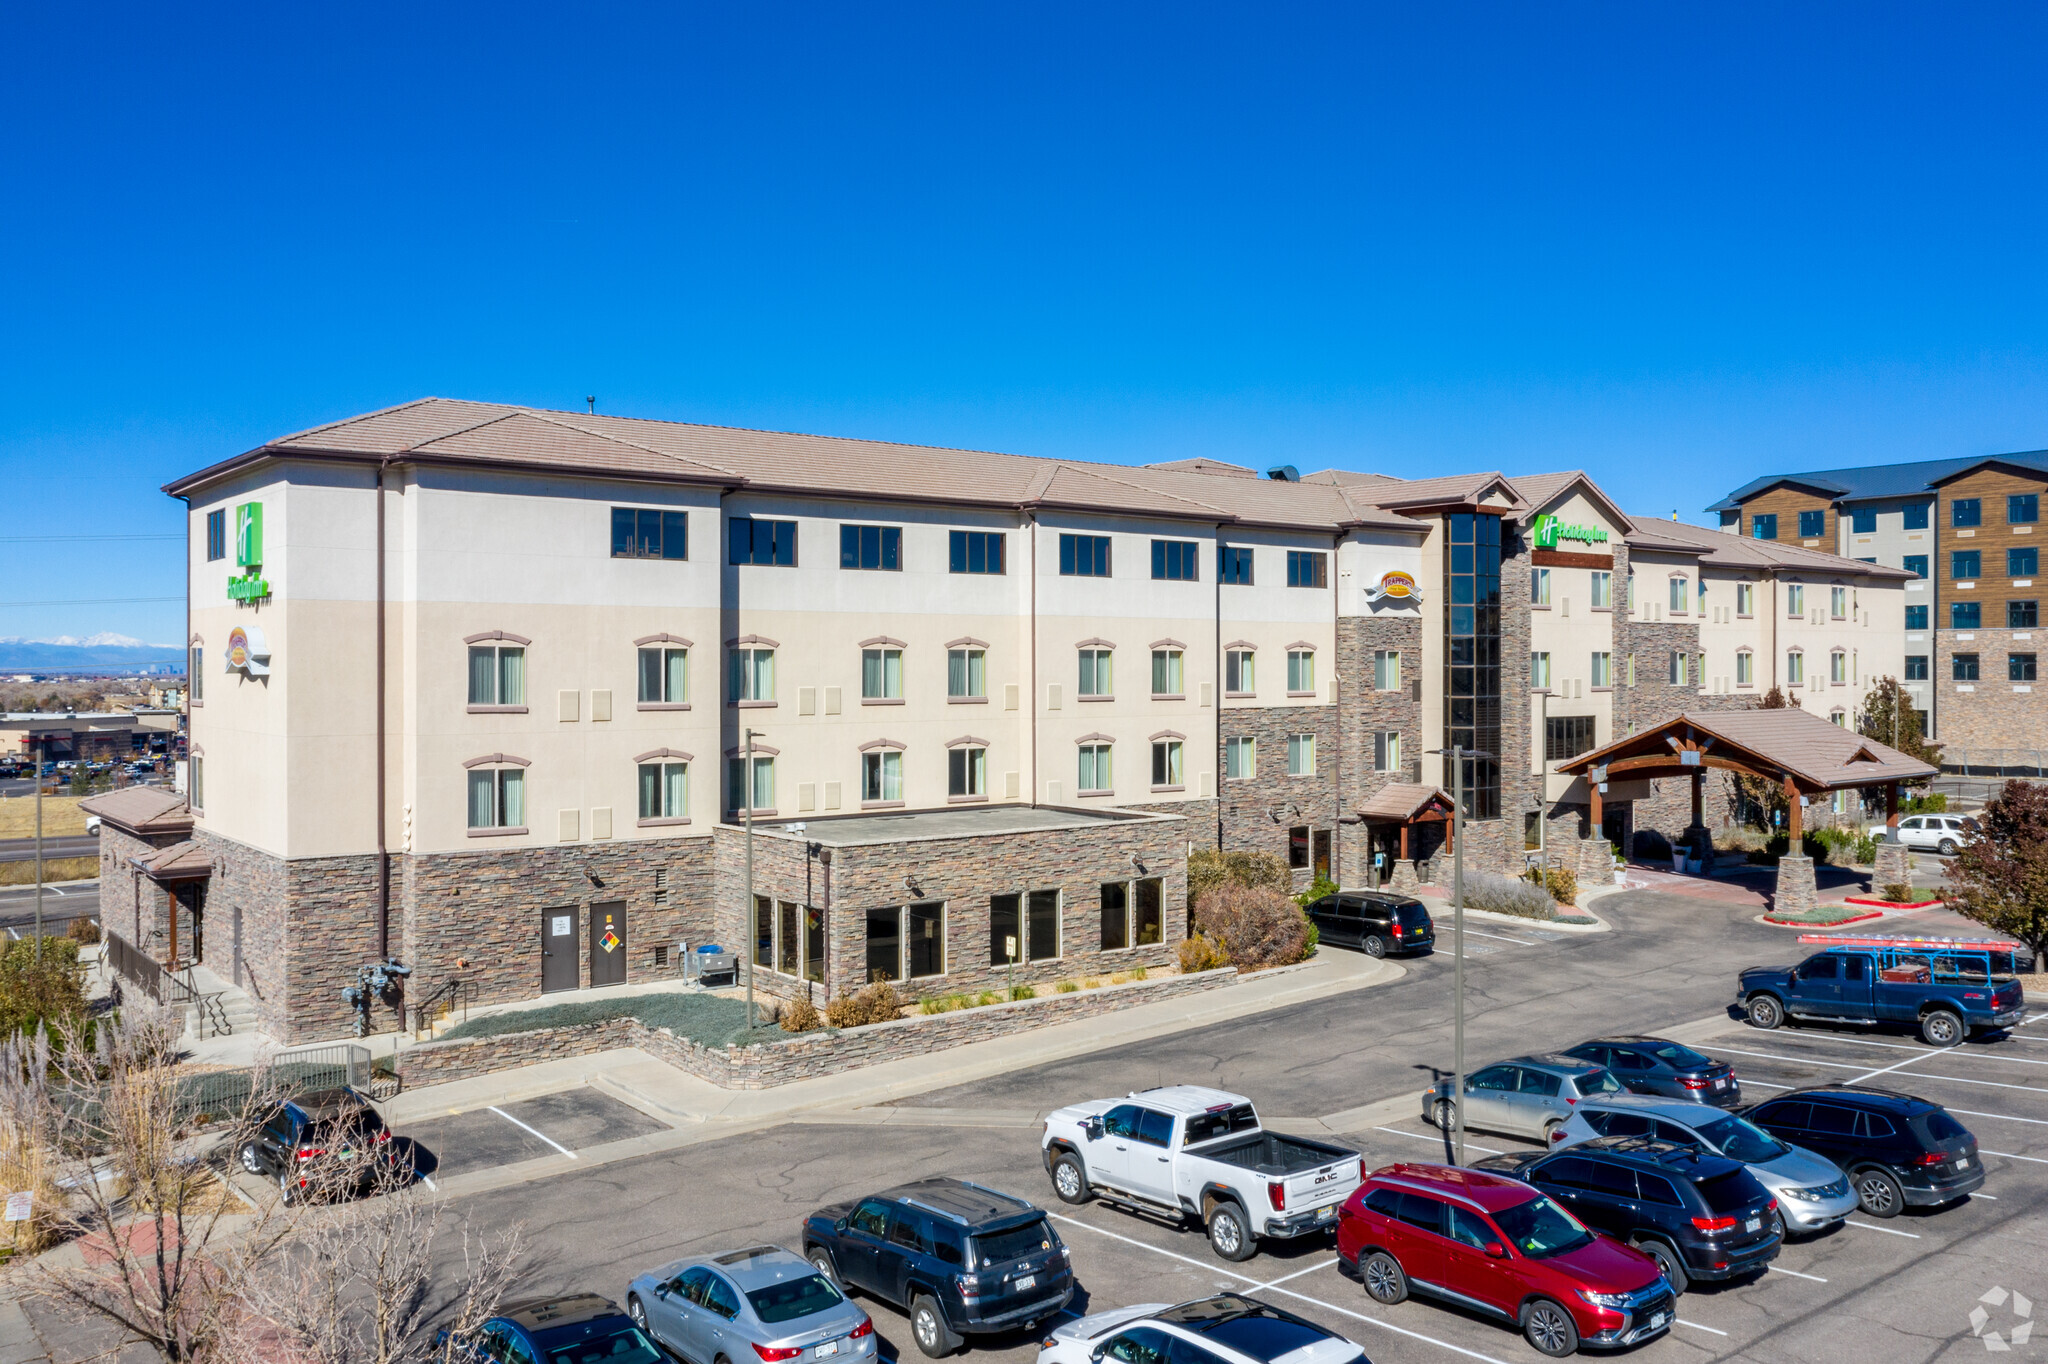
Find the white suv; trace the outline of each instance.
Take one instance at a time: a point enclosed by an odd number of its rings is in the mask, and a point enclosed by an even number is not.
[[[1042,1341],[1036,1364],[1272,1364],[1284,1357],[1292,1364],[1371,1364],[1361,1347],[1349,1339],[1261,1301],[1231,1293],[1176,1305],[1146,1304],[1094,1314],[1062,1325]]]
[[[1908,847],[1936,851],[1943,855],[1952,855],[1970,838],[1962,817],[1936,814],[1903,817],[1898,823],[1898,842]],[[1872,838],[1883,841],[1889,832],[1886,824],[1875,824],[1868,831]]]

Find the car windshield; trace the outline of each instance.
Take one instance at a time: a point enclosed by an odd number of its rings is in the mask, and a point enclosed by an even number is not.
[[[1789,1153],[1791,1148],[1745,1119],[1731,1116],[1725,1116],[1697,1125],[1698,1134],[1719,1153],[1729,1158],[1751,1164],[1769,1162]]]
[[[1419,927],[1430,922],[1426,907],[1419,902],[1413,901],[1404,901],[1395,903],[1393,908],[1396,919],[1405,927]]]
[[[1190,1146],[1257,1127],[1258,1120],[1250,1104],[1239,1104],[1226,1108],[1221,1108],[1189,1116],[1185,1125],[1184,1145]]]
[[[1648,1049],[1651,1054],[1676,1069],[1685,1070],[1706,1068],[1713,1064],[1711,1058],[1691,1049],[1675,1043],[1661,1043]]]
[[[621,1319],[615,1328],[587,1332],[585,1327],[566,1328],[561,1334],[578,1333],[575,1339],[550,1340],[551,1333],[542,1334],[537,1341],[546,1364],[666,1364],[665,1356],[635,1327]]]
[[[1574,1082],[1580,1095],[1611,1094],[1623,1092],[1623,1087],[1610,1071],[1602,1069],[1576,1075]]]
[[[1493,1220],[1521,1254],[1533,1259],[1541,1259],[1572,1251],[1591,1243],[1594,1235],[1573,1216],[1541,1194],[1529,1200],[1493,1214]]]
[[[765,1324],[778,1324],[827,1310],[843,1301],[842,1295],[821,1275],[812,1274],[799,1279],[781,1282],[748,1291],[747,1296],[757,1317]]]
[[[1021,1225],[977,1234],[974,1238],[976,1267],[985,1267],[1017,1260],[1055,1247],[1057,1240],[1048,1223],[1041,1218]]]

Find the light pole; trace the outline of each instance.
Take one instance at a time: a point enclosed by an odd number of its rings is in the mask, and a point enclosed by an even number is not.
[[[748,727],[743,733],[743,769],[740,782],[743,811],[745,853],[744,950],[745,954],[747,1030],[750,1038],[755,1025],[753,968],[757,947],[759,929],[754,891],[754,857],[753,834],[754,778],[753,743],[757,732]]]
[[[43,787],[42,773],[44,744],[32,744],[35,753],[34,768],[36,863],[36,881],[34,904],[35,958],[39,966],[42,958],[43,919],[42,914],[44,873],[43,860]]]
[[[1463,1083],[1465,1002],[1464,975],[1465,959],[1463,886],[1464,760],[1469,759],[1494,759],[1494,755],[1452,746],[1433,751],[1443,755],[1452,767],[1453,797],[1452,831],[1454,940],[1454,1060],[1452,1092],[1455,1164],[1465,1165],[1465,1128]]]

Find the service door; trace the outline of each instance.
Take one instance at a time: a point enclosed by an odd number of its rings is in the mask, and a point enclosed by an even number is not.
[[[578,953],[579,939],[577,929],[578,910],[574,905],[543,910],[541,914],[542,993],[577,989],[579,984]]]
[[[592,905],[590,911],[590,987],[624,984],[626,979],[625,905],[622,901]]]

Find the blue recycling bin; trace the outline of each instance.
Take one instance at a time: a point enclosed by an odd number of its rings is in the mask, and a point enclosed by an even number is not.
[[[728,985],[737,983],[737,956],[717,944],[702,944],[695,949],[696,969],[695,975],[700,983],[706,985]]]

